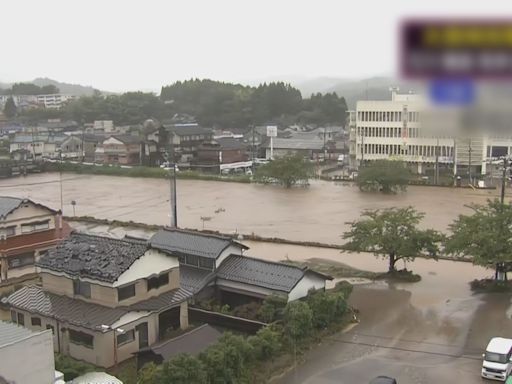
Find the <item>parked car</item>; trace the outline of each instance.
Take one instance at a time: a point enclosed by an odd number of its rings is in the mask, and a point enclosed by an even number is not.
[[[483,359],[481,374],[484,378],[502,381],[506,381],[512,370],[512,339],[498,337],[492,338],[488,344],[484,354],[482,355]]]
[[[397,384],[397,383],[396,379],[386,376],[379,376],[370,381],[370,384]]]

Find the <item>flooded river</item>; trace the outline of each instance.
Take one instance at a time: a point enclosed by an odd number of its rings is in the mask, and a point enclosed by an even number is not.
[[[483,203],[487,198],[497,196],[498,191],[421,187],[410,187],[407,192],[394,195],[360,193],[357,187],[349,184],[315,181],[307,188],[285,189],[275,186],[191,180],[178,180],[178,223],[181,227],[201,229],[205,228],[224,232],[253,233],[267,237],[278,237],[296,240],[330,243],[341,243],[340,235],[346,228],[346,222],[358,219],[361,210],[411,205],[426,213],[424,226],[443,230],[458,214],[469,211],[465,205],[474,202]],[[102,218],[158,224],[168,224],[170,220],[169,213],[169,185],[167,180],[105,176],[64,174],[62,185],[63,206],[65,215],[73,215],[72,201],[76,201],[75,210],[77,215],[87,215]],[[0,180],[1,195],[27,197],[56,208],[60,208],[60,186],[58,173],[47,173],[11,179]]]

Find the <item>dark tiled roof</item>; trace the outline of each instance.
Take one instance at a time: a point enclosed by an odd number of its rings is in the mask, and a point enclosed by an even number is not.
[[[208,282],[212,280],[215,276],[214,272],[207,270],[202,269],[181,264],[180,267],[180,284],[182,287],[195,294],[201,290]]]
[[[280,138],[274,138],[273,143],[273,148],[276,149],[302,150],[319,150],[323,149],[324,145],[323,140],[319,139],[309,139],[311,140],[304,139],[288,138],[290,139]],[[263,146],[266,148],[270,148],[270,140]]]
[[[231,150],[240,149],[246,149],[246,145],[240,141],[234,138],[230,137],[225,137],[223,138],[219,138],[214,140],[219,143],[220,147],[223,149],[233,149]]]
[[[163,361],[167,361],[181,353],[186,353],[192,355],[196,355],[209,346],[218,341],[222,334],[219,330],[207,324],[204,324],[199,327],[187,333],[172,339],[163,342],[148,348],[139,352],[143,353],[149,350],[158,355],[162,356]]]
[[[183,288],[179,288],[171,291],[166,292],[162,294],[140,302],[134,304],[129,307],[131,310],[142,311],[158,311],[185,301],[192,296],[192,293]]]
[[[201,135],[212,134],[213,136],[213,132],[211,129],[205,128],[198,126],[170,126],[164,125],[165,129],[179,136],[197,135]]]
[[[234,244],[246,249],[247,247],[227,237],[205,234],[198,232],[167,228],[159,230],[156,234],[151,237],[150,241],[151,247],[161,250],[165,252],[169,252],[180,255],[194,255],[204,257],[212,258],[216,259],[229,245]]]
[[[68,239],[64,241],[56,248],[49,251],[48,254],[41,258],[37,264],[40,267],[60,272],[64,272],[74,276],[86,277],[112,283],[138,259],[144,254],[147,249],[147,242],[133,239],[117,239],[86,234],[78,233],[72,233]]]
[[[126,135],[113,135],[110,137],[113,137],[118,140],[125,144],[138,144],[144,141],[139,137],[138,136]]]
[[[289,293],[304,276],[308,269],[281,263],[267,261],[245,256],[231,255],[224,260],[217,270],[217,277],[226,280],[248,284]],[[321,275],[327,279],[331,279],[330,277]]]
[[[27,311],[31,313],[35,313],[69,323],[74,325],[97,330],[102,324],[111,325],[121,318],[128,311],[120,308],[112,308],[90,303],[75,299],[50,293],[37,286],[26,286],[15,292],[3,301],[15,308]]]

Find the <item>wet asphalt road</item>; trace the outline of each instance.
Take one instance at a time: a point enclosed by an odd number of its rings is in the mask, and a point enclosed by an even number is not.
[[[353,305],[360,309],[360,323],[347,332],[335,335],[307,354],[304,362],[280,380],[280,384],[312,383],[319,384],[365,384],[377,375],[386,375],[397,378],[399,384],[420,383],[482,383],[488,382],[480,377],[481,353],[492,336],[512,336],[512,322],[507,314],[510,304],[510,295],[505,294],[479,295],[469,295],[465,297],[454,297],[447,291],[445,300],[434,305],[416,306],[411,303],[412,293],[404,289],[394,289],[381,285],[377,286],[360,286],[355,289],[351,299]]]

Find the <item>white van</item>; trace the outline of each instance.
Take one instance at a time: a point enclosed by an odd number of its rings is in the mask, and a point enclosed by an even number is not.
[[[481,374],[484,378],[502,381],[506,380],[512,369],[512,339],[509,339],[498,337],[491,339],[483,356],[483,364]]]

